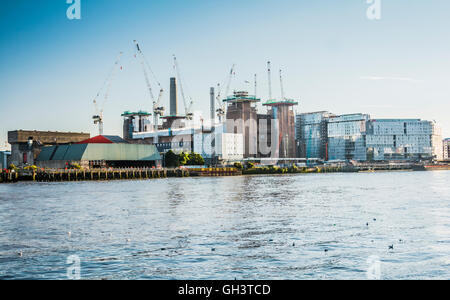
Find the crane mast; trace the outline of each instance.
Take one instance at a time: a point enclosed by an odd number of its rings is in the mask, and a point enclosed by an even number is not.
[[[268,80],[269,96],[269,100],[272,100],[272,90],[271,73],[271,63],[269,60],[267,64],[268,68]]]
[[[153,106],[153,116],[154,118],[153,123],[154,127],[154,131],[158,131],[158,123],[159,117],[164,116],[165,108],[160,104],[164,91],[160,83],[157,79],[149,64],[144,55],[138,42],[135,39],[134,41],[139,56],[148,90],[150,95]],[[148,69],[153,76],[156,82],[160,89],[159,94],[157,99],[155,99],[151,85],[147,70]]]
[[[284,88],[282,75],[282,71],[280,68],[279,72],[280,76],[280,82],[281,96],[281,100],[284,101],[285,99]]]
[[[191,110],[192,110],[193,102],[192,98],[188,97],[190,98],[189,104],[187,104],[186,97],[184,91],[183,86],[180,69],[178,63],[177,59],[175,55],[173,55],[174,61],[174,69],[175,69],[178,80],[179,85],[181,94],[182,96],[185,109],[186,119],[191,120],[193,119],[193,114]]]
[[[104,124],[103,117],[104,107],[108,99],[112,81],[116,72],[118,68],[116,67],[119,65],[123,52],[120,52],[120,53],[115,62],[114,65],[101,88],[93,101],[95,110],[95,114],[92,118],[95,125],[98,125],[99,135],[103,135],[104,131]],[[99,107],[97,99],[99,98],[102,92],[105,87],[106,87],[105,93],[103,102],[100,108]]]

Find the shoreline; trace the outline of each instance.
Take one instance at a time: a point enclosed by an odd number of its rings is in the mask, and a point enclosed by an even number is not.
[[[207,168],[189,169],[185,168],[173,169],[114,169],[92,170],[43,170],[33,171],[21,170],[14,172],[10,172],[0,171],[0,184],[23,182],[65,182],[100,181],[135,180],[146,180],[170,178],[197,177],[219,177],[242,176],[278,175],[315,174],[344,173],[373,173],[431,171],[446,171],[450,170],[450,166],[435,166],[409,167],[373,168],[365,166],[361,167],[352,167],[346,166],[344,167],[285,168],[275,167],[259,167],[248,169],[239,170],[235,168]]]

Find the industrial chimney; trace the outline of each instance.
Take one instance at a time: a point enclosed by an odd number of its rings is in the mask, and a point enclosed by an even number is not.
[[[170,116],[176,116],[178,115],[177,98],[177,87],[176,78],[170,78]]]
[[[211,87],[210,92],[210,110],[211,108],[210,116],[212,124],[214,124],[215,116],[215,91],[214,87]]]

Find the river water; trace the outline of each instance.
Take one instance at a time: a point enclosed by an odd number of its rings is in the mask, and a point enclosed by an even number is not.
[[[74,255],[80,258],[80,275],[82,279],[350,279],[366,279],[368,272],[382,279],[450,279],[450,171],[436,172],[419,172],[328,174],[203,178],[173,178],[160,180],[62,183],[25,183],[0,185],[0,279],[67,279],[67,258]]]

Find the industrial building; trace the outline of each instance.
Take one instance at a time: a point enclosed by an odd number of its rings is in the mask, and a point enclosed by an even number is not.
[[[229,133],[239,134],[243,135],[244,141],[244,158],[257,157],[258,151],[258,139],[257,135],[258,129],[258,117],[256,103],[260,102],[261,100],[255,96],[248,95],[248,92],[243,91],[239,91],[223,100],[227,104],[226,121],[226,132]]]
[[[274,145],[273,149],[276,153],[272,153],[272,157],[281,158],[295,158],[297,153],[297,148],[295,140],[295,118],[293,108],[295,106],[299,103],[292,100],[284,99],[280,101],[270,100],[262,105],[268,107],[268,114],[272,122],[275,122],[276,125],[272,127],[271,136],[273,136],[276,144]]]
[[[163,121],[162,125],[150,126],[150,114],[146,112],[125,112],[122,116],[124,119],[124,138],[131,143],[146,145],[155,145],[159,153],[163,154],[171,150],[176,153],[187,152],[193,152],[201,154],[205,161],[211,164],[226,164],[242,160],[244,156],[243,139],[243,134],[227,133],[222,123],[215,123],[213,119],[208,125],[202,119],[194,119],[192,115],[181,116],[178,112],[178,95],[177,80],[174,78],[170,78],[170,115],[160,117]],[[214,90],[211,88],[211,98],[214,99]],[[157,125],[157,119],[152,122]]]
[[[76,164],[82,167],[87,168],[116,167],[114,168],[135,167],[155,167],[161,165],[161,157],[155,145],[147,145],[131,144],[119,137],[113,136],[99,136],[92,139],[82,141],[76,144],[52,146],[44,147],[37,158],[36,163],[37,167],[59,169],[64,168]]]
[[[86,133],[59,132],[41,131],[27,131],[19,130],[17,131],[12,131],[8,132],[8,143],[11,144],[11,155],[9,163],[13,164],[17,166],[33,165],[38,156],[43,148],[47,146],[66,145],[76,143],[90,138],[90,134]]]

